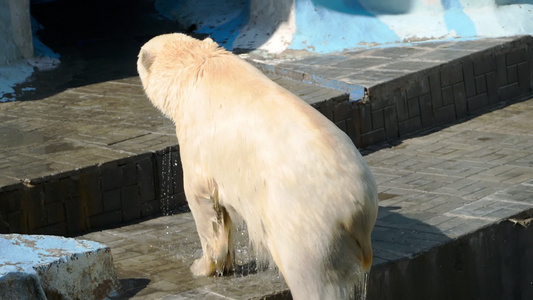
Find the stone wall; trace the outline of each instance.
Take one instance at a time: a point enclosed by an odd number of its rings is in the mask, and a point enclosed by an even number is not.
[[[379,143],[396,141],[446,123],[456,122],[486,110],[503,105],[507,102],[531,97],[533,90],[533,37],[526,36],[504,44],[387,82],[367,88],[365,101],[349,102],[347,97],[335,97],[328,101],[314,102],[313,106],[346,132],[358,147],[362,148]],[[90,230],[118,225],[178,209],[186,204],[182,184],[183,180],[177,146],[157,152],[142,154],[95,166],[54,175],[2,188],[0,195],[0,233],[40,233],[68,235]],[[173,175],[170,180],[169,171]]]
[[[139,155],[84,169],[39,179],[29,183],[12,186],[11,190],[0,192],[0,233],[20,233],[70,235],[95,229],[111,227],[156,215],[170,213],[186,205],[181,168],[177,147],[171,147],[158,152]]]
[[[486,299],[531,299],[533,295],[533,274],[528,267],[533,264],[533,239],[531,239],[533,228],[530,223],[533,212],[529,211],[515,217],[516,220],[527,220],[521,225],[506,221],[484,228],[453,241],[444,244],[414,258],[387,264],[382,264],[372,269],[367,290],[367,299]]]
[[[421,131],[433,128],[437,125],[460,120],[484,110],[503,105],[506,101],[523,99],[532,95],[533,89],[533,37],[526,36],[512,42],[465,57],[437,67],[424,70],[405,78],[401,78],[368,88],[366,92],[369,101],[358,101],[353,103],[341,102],[331,102],[319,104],[316,108],[329,118],[348,134],[358,147],[366,147],[380,142],[393,141]]]

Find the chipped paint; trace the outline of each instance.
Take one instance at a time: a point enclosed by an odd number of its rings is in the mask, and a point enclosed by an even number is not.
[[[319,53],[337,52],[353,48],[395,45],[417,41],[456,39],[465,39],[533,34],[533,22],[530,21],[533,14],[533,0],[408,0],[404,1],[388,0],[300,0],[286,1],[281,4],[276,1],[242,0],[203,0],[201,6],[196,0],[156,0],[160,11],[185,25],[199,24],[197,32],[208,34],[228,49],[240,48],[253,49],[262,49],[276,54],[287,49],[302,50]]]
[[[54,236],[9,234],[0,236],[0,299],[46,299],[45,294],[53,294],[66,299],[101,299],[114,292],[118,284],[114,268],[110,249],[102,244],[95,242]]]

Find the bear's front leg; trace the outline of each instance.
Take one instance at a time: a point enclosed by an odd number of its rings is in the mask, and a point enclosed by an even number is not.
[[[216,192],[208,196],[197,196],[187,197],[190,209],[193,215],[202,246],[203,253],[201,258],[197,259],[191,267],[191,272],[196,276],[209,276],[217,274],[220,275],[233,269],[233,259],[232,254],[233,250],[232,239],[232,222],[225,208],[219,205],[218,196]]]

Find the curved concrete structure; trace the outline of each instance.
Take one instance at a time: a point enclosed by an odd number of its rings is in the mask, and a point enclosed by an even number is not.
[[[0,66],[4,65],[8,65],[13,62],[22,58],[31,58],[33,55],[33,48],[30,15],[29,0],[0,0],[0,42]]]
[[[281,1],[231,0],[220,1],[204,0],[200,6],[195,0],[158,0],[157,4],[160,11],[192,28],[196,27],[196,32],[211,35],[215,40],[231,50],[236,48],[261,49],[276,53],[289,49],[324,53],[335,52],[357,47],[396,45],[400,43],[458,38],[468,39],[482,37],[495,37],[533,34],[533,24],[530,20],[533,14],[533,0],[407,0],[403,1],[387,0],[305,0]]]

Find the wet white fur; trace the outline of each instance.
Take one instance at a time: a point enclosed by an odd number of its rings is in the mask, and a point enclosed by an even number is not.
[[[153,38],[141,48],[137,67],[146,93],[152,103],[175,122],[183,168],[185,193],[202,243],[203,256],[194,263],[190,270],[197,276],[207,276],[232,267],[232,226],[238,219],[246,222],[250,238],[256,249],[269,253],[284,277],[295,299],[341,299],[351,292],[358,272],[369,269],[372,261],[371,234],[377,215],[377,188],[371,172],[351,140],[329,120],[299,98],[275,83],[242,59],[223,49],[209,38],[202,41],[180,34],[169,34]]]

